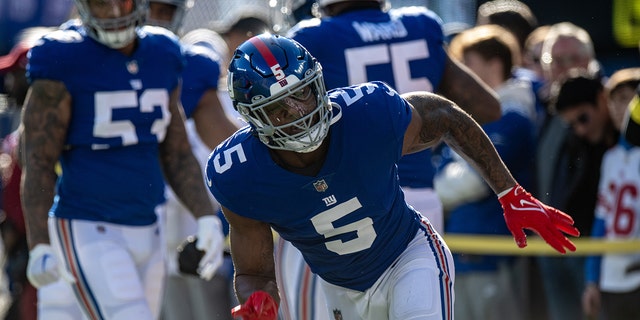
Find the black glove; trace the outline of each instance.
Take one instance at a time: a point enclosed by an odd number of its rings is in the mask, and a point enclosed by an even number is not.
[[[203,256],[204,256],[205,252],[196,248],[197,236],[189,236],[185,241],[178,246],[178,259],[179,271],[184,274],[192,275],[198,277],[200,276],[198,272],[199,263]]]

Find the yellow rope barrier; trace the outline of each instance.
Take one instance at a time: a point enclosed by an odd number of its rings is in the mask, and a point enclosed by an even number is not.
[[[485,255],[561,255],[540,238],[535,236],[527,236],[527,247],[523,248],[518,248],[512,236],[465,235],[443,234],[443,238],[453,253],[461,253]],[[567,255],[582,255],[621,254],[640,252],[640,240],[616,240],[616,241],[592,238],[573,238],[571,239],[577,248],[575,252],[568,252]]]

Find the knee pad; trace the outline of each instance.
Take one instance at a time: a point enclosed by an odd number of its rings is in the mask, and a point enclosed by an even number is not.
[[[79,320],[86,319],[76,301],[75,296],[70,284],[63,281],[58,281],[58,282],[42,287],[38,291],[38,319],[57,320]]]
[[[392,319],[440,319],[441,315],[440,290],[440,286],[438,282],[434,281],[437,277],[434,269],[426,267],[418,267],[414,266],[410,268],[406,268],[394,284],[393,295],[389,311]]]

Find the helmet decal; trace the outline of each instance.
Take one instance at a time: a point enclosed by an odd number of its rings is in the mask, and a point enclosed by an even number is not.
[[[273,73],[277,80],[280,80],[284,78],[284,73],[281,68],[272,52],[270,51],[266,45],[259,37],[254,37],[250,39],[249,38],[249,42],[254,45],[265,61]]]
[[[263,39],[256,37],[250,38],[249,42],[253,44],[256,48],[269,67],[274,76],[275,77],[280,88],[272,86],[269,90],[273,93],[277,93],[281,89],[286,87],[289,83],[282,68],[273,54],[262,40]]]

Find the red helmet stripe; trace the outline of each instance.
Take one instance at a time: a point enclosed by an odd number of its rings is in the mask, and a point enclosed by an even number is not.
[[[270,67],[272,67],[278,64],[277,60],[273,54],[268,48],[264,42],[258,37],[253,37],[248,41],[251,43],[256,47],[263,58],[269,66]]]

